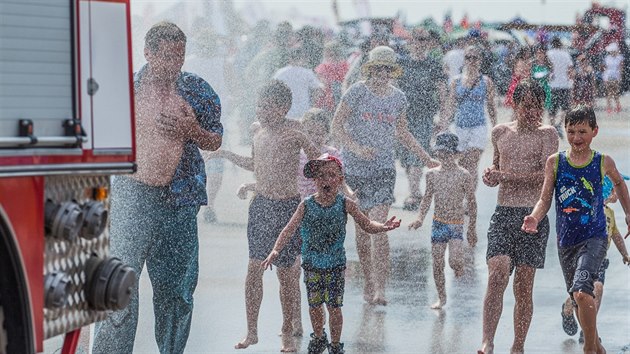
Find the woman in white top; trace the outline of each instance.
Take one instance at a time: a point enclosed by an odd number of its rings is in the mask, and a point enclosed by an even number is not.
[[[619,113],[621,109],[620,105],[619,96],[621,77],[621,73],[623,66],[623,57],[619,52],[619,48],[617,43],[612,43],[606,47],[607,54],[604,59],[605,67],[603,74],[603,79],[606,91],[607,111],[608,113],[612,113],[612,101],[615,101],[615,112]]]

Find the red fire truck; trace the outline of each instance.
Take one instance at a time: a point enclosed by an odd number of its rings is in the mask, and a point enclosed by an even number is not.
[[[81,327],[107,318],[108,312],[127,306],[135,278],[134,270],[109,255],[108,214],[110,177],[115,174],[132,173],[135,169],[134,117],[129,0],[0,0],[0,190],[0,354],[42,352],[44,339],[66,334],[63,353],[74,353]]]

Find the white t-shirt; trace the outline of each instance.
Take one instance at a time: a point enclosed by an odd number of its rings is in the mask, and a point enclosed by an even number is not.
[[[550,87],[556,89],[568,89],[572,87],[572,82],[569,77],[569,70],[573,65],[573,61],[568,51],[561,49],[551,49],[547,51],[547,56],[552,65],[552,72],[551,79],[549,82]]]
[[[316,75],[312,70],[302,67],[288,65],[280,69],[274,74],[273,78],[281,81],[288,85],[291,90],[292,96],[292,104],[287,116],[287,118],[296,120],[301,119],[304,113],[312,106],[310,94],[312,89],[313,90],[324,86],[322,84],[318,79]]]
[[[464,63],[464,49],[452,49],[445,54],[443,58],[443,62],[447,69],[447,72],[449,76],[449,82],[453,81],[455,77],[461,74]]]
[[[606,81],[617,80],[621,80],[621,64],[623,59],[622,55],[618,54],[615,56],[608,54],[605,58],[605,69],[603,73],[603,80]]]

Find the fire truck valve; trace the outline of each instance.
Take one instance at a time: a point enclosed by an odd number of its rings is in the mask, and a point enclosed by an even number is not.
[[[53,272],[46,275],[45,280],[45,308],[54,309],[64,307],[66,304],[68,295],[72,292],[74,286],[70,277],[66,274],[62,272]]]
[[[86,239],[90,240],[99,237],[103,232],[107,226],[108,212],[102,202],[94,201],[89,201],[82,206],[84,218],[83,221],[83,226],[81,230],[81,236]]]
[[[87,262],[85,271],[87,283],[86,288],[86,297],[90,306],[94,309],[99,311],[110,310],[119,310],[125,308],[128,304],[130,300],[132,290],[136,282],[136,273],[132,268],[122,263],[118,258],[112,257],[104,259],[99,258],[97,255],[93,255]]]
[[[46,234],[59,239],[64,239],[70,241],[75,241],[83,225],[84,214],[79,205],[73,201],[67,201],[57,204],[50,200],[47,200],[45,204],[45,228]]]

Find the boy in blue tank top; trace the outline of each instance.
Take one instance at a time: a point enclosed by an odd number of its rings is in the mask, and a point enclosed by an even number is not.
[[[553,155],[548,158],[545,168],[545,177],[540,198],[531,214],[525,217],[522,227],[523,231],[530,233],[536,232],[539,220],[546,215],[550,207],[552,198],[555,200],[558,253],[567,289],[577,308],[577,316],[584,333],[584,353],[606,353],[600,341],[596,325],[596,307],[593,289],[598,270],[605,256],[607,248],[606,217],[604,213],[603,185],[604,177],[609,177],[625,213],[626,224],[630,225],[630,198],[627,187],[612,158],[591,149],[590,144],[599,131],[593,109],[583,106],[577,106],[566,115],[565,126],[570,149]]]
[[[270,267],[296,231],[300,228],[302,262],[309,306],[309,313],[313,330],[308,348],[308,354],[320,354],[327,348],[331,354],[344,353],[343,345],[340,341],[343,321],[342,310],[345,280],[346,255],[344,245],[347,214],[351,215],[359,227],[368,233],[380,233],[389,231],[399,227],[401,222],[393,217],[383,224],[371,220],[361,212],[357,204],[339,192],[344,180],[341,160],[328,154],[323,154],[316,160],[309,161],[304,168],[304,176],[315,180],[317,192],[301,202],[289,222],[280,234],[271,252],[261,265],[264,268]],[[331,341],[329,345],[324,329],[324,302],[329,314]]]

